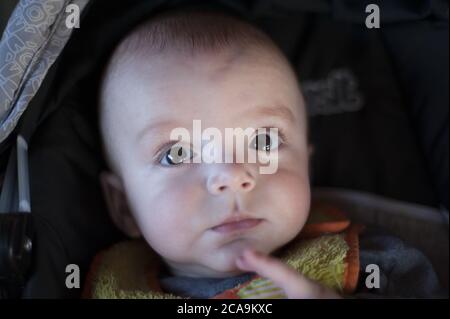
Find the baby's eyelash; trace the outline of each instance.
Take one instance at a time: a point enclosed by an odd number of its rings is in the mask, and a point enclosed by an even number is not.
[[[286,135],[282,129],[278,128],[278,133],[279,137],[284,145],[285,143],[286,145]]]
[[[159,146],[158,147],[156,152],[154,156],[153,157],[153,161],[155,164],[159,164],[165,154],[171,147],[177,143],[179,142],[177,141],[168,141]]]
[[[274,128],[278,130],[278,136],[281,141],[281,144],[287,144],[287,138],[285,133],[284,130],[278,127],[270,126],[266,126],[268,127],[261,127],[261,129],[266,129],[271,130],[269,129]]]

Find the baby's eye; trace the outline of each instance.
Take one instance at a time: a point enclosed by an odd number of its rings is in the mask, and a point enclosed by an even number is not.
[[[186,161],[193,158],[194,154],[194,153],[191,148],[188,148],[184,146],[178,145],[173,145],[173,146],[163,154],[159,162],[161,165],[166,166],[175,166],[181,164]]]
[[[269,152],[276,149],[280,146],[281,142],[281,141],[277,133],[276,133],[271,130],[267,129],[263,129],[263,130],[259,132],[251,142],[249,146],[259,151],[262,151]]]

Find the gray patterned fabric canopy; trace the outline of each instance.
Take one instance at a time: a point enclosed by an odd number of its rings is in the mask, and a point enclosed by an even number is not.
[[[7,138],[12,131],[31,100],[39,88],[49,69],[59,55],[70,37],[73,30],[66,22],[72,12],[65,9],[72,4],[78,6],[80,14],[89,0],[22,0],[18,4],[10,18],[0,42],[0,143]]]

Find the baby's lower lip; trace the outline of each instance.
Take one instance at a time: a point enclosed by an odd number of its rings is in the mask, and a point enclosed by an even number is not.
[[[251,219],[244,219],[239,221],[226,223],[213,227],[212,230],[223,234],[230,233],[235,231],[239,231],[249,229],[254,227],[258,225],[262,220],[263,219],[253,219],[249,218]]]

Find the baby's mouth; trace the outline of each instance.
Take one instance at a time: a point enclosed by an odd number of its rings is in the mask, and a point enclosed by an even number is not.
[[[241,231],[250,229],[254,227],[255,227],[262,222],[262,219],[254,218],[243,217],[240,217],[236,218],[230,218],[226,220],[222,223],[218,225],[211,228],[213,231],[224,234],[231,233],[237,231]]]

